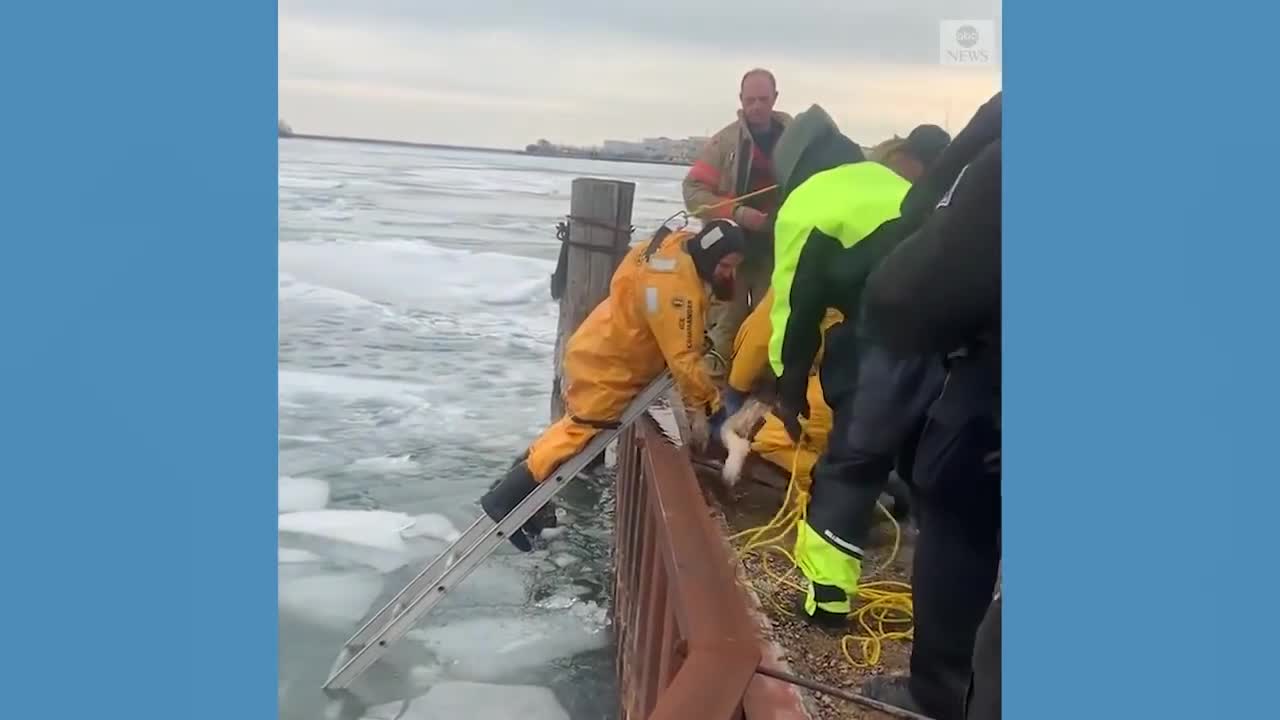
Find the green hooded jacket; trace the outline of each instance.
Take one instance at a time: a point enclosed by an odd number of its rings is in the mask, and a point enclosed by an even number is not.
[[[859,296],[870,270],[898,241],[893,226],[910,183],[882,164],[866,161],[860,147],[841,133],[826,112],[815,104],[789,124],[774,149],[773,160],[783,200],[775,221],[775,265],[771,282],[775,297],[771,313],[770,365],[779,379],[778,389],[784,400],[800,405],[804,399],[809,371],[821,343],[821,323],[828,307],[840,310],[851,323],[859,317]]]

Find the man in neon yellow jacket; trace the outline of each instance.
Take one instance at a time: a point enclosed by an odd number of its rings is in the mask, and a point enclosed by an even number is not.
[[[748,449],[789,475],[794,465],[800,489],[808,492],[813,467],[826,446],[833,419],[832,410],[826,403],[818,373],[821,356],[819,348],[809,380],[806,395],[810,412],[799,447],[794,443],[778,418],[771,414],[751,437]],[[742,324],[734,340],[732,351],[732,362],[725,399],[732,414],[766,374],[771,330],[770,320],[774,291],[770,288]],[[918,125],[905,138],[895,137],[881,143],[870,151],[867,159],[885,166],[912,183],[923,175],[950,141],[950,134],[935,125]],[[907,494],[906,487],[891,482],[892,508],[895,516],[905,517]],[[833,308],[828,308],[819,328],[823,334],[844,320],[843,313]]]
[[[828,624],[845,624],[858,588],[865,545],[878,499],[887,484],[897,456],[920,422],[941,381],[941,366],[931,359],[896,356],[869,342],[859,330],[861,291],[871,270],[901,239],[898,216],[911,182],[883,164],[866,161],[859,146],[844,136],[821,108],[815,105],[792,121],[774,149],[774,166],[784,198],[775,223],[775,259],[769,362],[777,379],[774,414],[796,444],[802,436],[801,417],[812,417],[808,395],[810,370],[822,348],[820,378],[824,398],[834,415],[827,446],[813,469],[812,490],[805,522],[798,527],[795,551],[797,562],[809,582],[803,608],[810,619]],[[823,330],[829,308],[840,312],[844,320]]]

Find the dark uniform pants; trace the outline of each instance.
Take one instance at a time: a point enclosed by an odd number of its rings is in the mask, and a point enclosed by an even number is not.
[[[833,410],[833,423],[826,452],[818,459],[813,472],[812,495],[807,514],[809,523],[819,535],[833,534],[848,545],[865,548],[876,505],[902,448],[920,427],[930,403],[939,395],[944,371],[940,362],[932,357],[898,356],[865,341],[855,351],[843,345],[850,340],[836,333],[846,331],[842,326],[828,333],[829,350],[824,357],[822,379],[825,396]],[[856,375],[849,377],[851,365]]]
[[[975,661],[975,636],[991,605],[1000,565],[1000,520],[1001,506],[999,462],[1000,434],[996,421],[982,414],[973,414],[957,423],[964,413],[939,413],[934,410],[922,434],[914,470],[919,531],[912,578],[915,629],[911,663],[910,689],[913,697],[928,714],[938,720],[955,720],[962,717]],[[981,701],[984,689],[980,682],[977,690]]]
[[[828,330],[822,370],[823,391],[834,416],[828,446],[815,465],[806,522],[797,535],[795,554],[798,565],[809,582],[805,602],[805,611],[815,616],[820,612],[846,615],[858,590],[865,547],[879,497],[885,489],[902,445],[912,437],[941,385],[943,368],[935,358],[899,357],[870,342],[859,342],[848,325],[843,323]]]
[[[974,652],[972,676],[965,708],[965,720],[1001,720],[1001,624],[1002,596],[998,595],[991,605],[979,629]]]

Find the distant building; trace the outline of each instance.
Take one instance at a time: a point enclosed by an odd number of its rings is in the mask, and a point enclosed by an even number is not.
[[[626,154],[635,151],[635,144],[630,142],[615,140],[605,140],[602,145],[602,151],[607,154]]]
[[[698,136],[681,139],[662,137],[645,138],[640,141],[631,141],[610,139],[604,140],[599,147],[584,148],[552,144],[544,139],[525,147],[525,152],[530,154],[654,161],[689,165],[710,138]]]
[[[679,139],[664,137],[655,137],[645,138],[640,141],[604,140],[601,149],[604,155],[668,161],[692,161],[710,138],[698,136]]]

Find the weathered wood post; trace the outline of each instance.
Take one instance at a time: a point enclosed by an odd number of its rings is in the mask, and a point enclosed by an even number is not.
[[[568,225],[569,231],[562,254],[562,285],[558,293],[553,279],[553,297],[558,297],[560,309],[558,330],[554,355],[554,371],[551,401],[551,419],[553,423],[564,414],[562,361],[565,344],[593,309],[608,296],[610,280],[629,246],[635,183],[584,177],[573,180]]]

